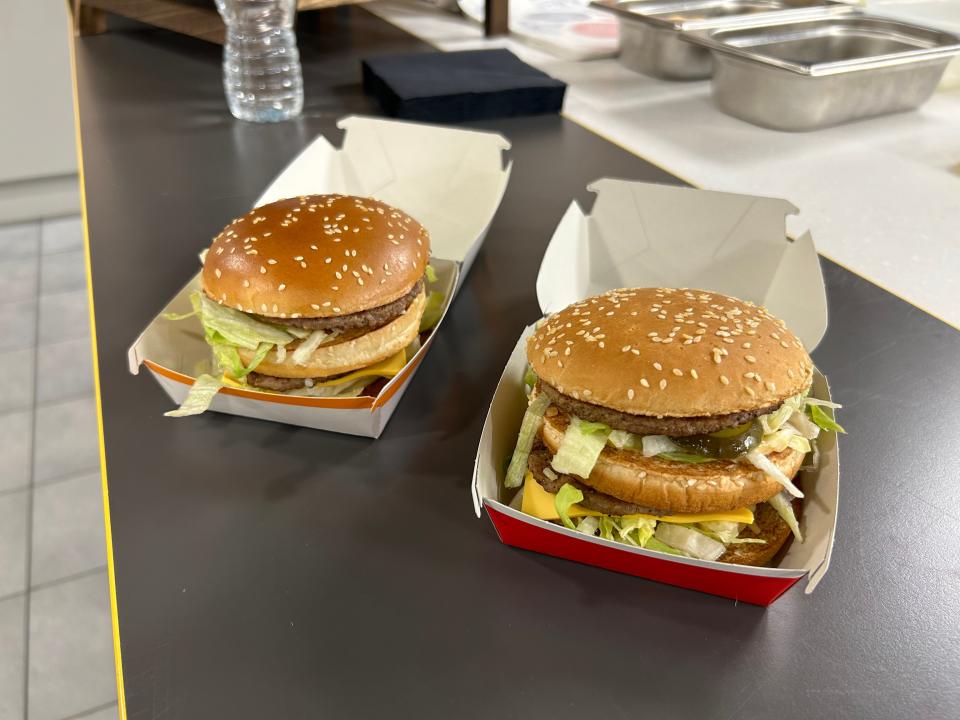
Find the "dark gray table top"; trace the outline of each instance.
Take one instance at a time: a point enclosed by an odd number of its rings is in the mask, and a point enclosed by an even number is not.
[[[360,56],[425,46],[359,9],[322,13],[322,34],[305,27],[301,36],[308,104],[302,121],[262,127],[232,121],[222,98],[218,48],[156,31],[131,31],[81,39],[77,49],[79,97],[124,684],[129,718],[401,717],[716,718],[954,718],[960,716],[960,532],[960,427],[958,416],[960,333],[826,260],[831,329],[814,355],[845,407],[839,528],[832,569],[815,594],[806,597],[799,586],[767,610],[501,546],[488,520],[474,518],[467,486],[484,413],[501,368],[523,326],[538,316],[533,283],[544,245],[572,196],[587,201],[586,184],[601,175],[673,183],[667,174],[562,118],[546,117],[484,123],[513,141],[514,173],[500,212],[444,327],[381,439],[373,441],[212,414],[178,422],[161,416],[171,403],[149,377],[128,375],[124,351],[144,325],[196,268],[196,253],[228,219],[247,209],[265,185],[309,140],[349,112],[376,112],[358,89]]]

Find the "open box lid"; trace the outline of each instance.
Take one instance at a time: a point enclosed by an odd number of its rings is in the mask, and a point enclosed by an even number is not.
[[[510,143],[500,134],[349,115],[336,124],[346,131],[342,148],[337,149],[325,137],[319,136],[286,167],[257,200],[256,206],[293,196],[318,193],[338,193],[373,197],[401,209],[416,219],[430,232],[432,256],[469,264],[500,203],[510,175],[511,163],[504,164],[503,151],[510,149]]]
[[[561,220],[545,252],[536,283],[538,301],[544,314],[552,313],[586,297],[620,287],[687,287],[719,292],[763,305],[783,320],[811,352],[820,342],[827,328],[826,294],[819,260],[809,232],[793,240],[786,235],[786,217],[799,211],[786,200],[603,178],[587,187],[598,196],[588,216],[574,200]]]

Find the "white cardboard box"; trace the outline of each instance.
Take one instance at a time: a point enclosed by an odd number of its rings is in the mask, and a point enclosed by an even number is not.
[[[342,149],[338,149],[320,135],[285,168],[258,200],[255,206],[302,194],[339,193],[374,197],[404,210],[424,225],[431,234],[431,263],[438,273],[438,282],[429,288],[446,293],[444,313],[434,331],[402,370],[384,386],[377,397],[341,398],[301,397],[236,388],[223,388],[212,402],[212,411],[378,438],[434,338],[459,287],[483,241],[505,191],[511,168],[503,160],[510,143],[499,134],[353,116],[337,122],[346,132]],[[129,369],[135,375],[144,364],[175,403],[181,403],[197,375],[210,367],[211,355],[199,325],[190,321],[169,321],[162,315],[190,311],[189,294],[198,287],[199,273],[160,311],[128,351]],[[198,238],[198,249],[209,241]]]
[[[783,200],[605,179],[589,186],[598,196],[589,216],[574,201],[562,218],[546,250],[537,280],[537,295],[543,314],[550,314],[582,298],[616,288],[655,286],[698,288],[723,293],[762,304],[785,321],[811,351],[827,330],[825,289],[818,258],[809,233],[793,241],[785,235],[785,218],[797,209]],[[534,325],[529,326],[518,341],[495,391],[480,439],[472,486],[476,514],[485,508],[504,543],[610,569],[766,606],[808,573],[806,592],[811,593],[828,569],[834,537],[838,496],[839,468],[836,436],[826,432],[819,441],[821,456],[819,470],[802,475],[806,495],[801,523],[806,542],[792,544],[777,568],[757,568],[672,556],[585,535],[525,514],[499,501],[504,466],[513,451],[526,403],[522,380],[526,366],[525,343]],[[812,394],[823,399],[831,398],[826,378],[816,372]]]

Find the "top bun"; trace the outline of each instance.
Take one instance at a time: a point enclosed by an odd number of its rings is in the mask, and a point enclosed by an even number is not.
[[[230,223],[214,240],[205,258],[202,274],[202,288],[211,299],[244,312],[279,318],[334,317],[382,306],[406,295],[425,273],[429,252],[429,233],[408,214],[375,199],[338,195],[309,195],[277,201],[257,208]]]
[[[615,290],[578,302],[547,318],[527,341],[527,357],[533,369],[542,380],[570,397],[626,413],[667,417],[698,417],[764,409],[807,390],[811,384],[813,363],[797,337],[762,307],[714,292],[691,289],[643,288]]]

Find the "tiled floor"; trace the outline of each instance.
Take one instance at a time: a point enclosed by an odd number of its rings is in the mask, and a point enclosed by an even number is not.
[[[5,460],[0,475],[0,720],[108,720],[117,714],[91,357],[80,219],[76,217],[0,227],[0,445],[0,456]]]

